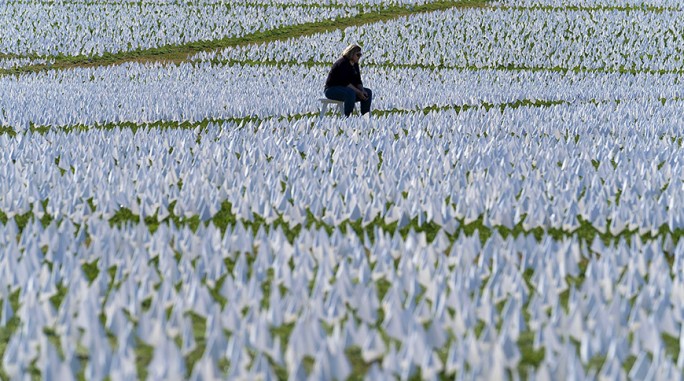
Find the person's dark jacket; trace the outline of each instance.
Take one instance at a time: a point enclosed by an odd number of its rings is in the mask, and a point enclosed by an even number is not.
[[[346,86],[350,84],[357,86],[358,85],[362,85],[359,64],[352,65],[350,61],[345,57],[342,57],[333,64],[326,81],[325,85],[325,89],[335,86]]]

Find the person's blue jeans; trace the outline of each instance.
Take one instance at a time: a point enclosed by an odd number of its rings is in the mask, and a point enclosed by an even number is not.
[[[350,116],[354,108],[355,102],[360,102],[361,112],[362,115],[370,112],[372,99],[372,92],[369,88],[364,88],[368,95],[368,99],[364,100],[358,99],[356,92],[348,87],[342,86],[333,86],[325,89],[325,94],[326,98],[334,100],[343,101],[344,103],[344,112],[347,117]]]

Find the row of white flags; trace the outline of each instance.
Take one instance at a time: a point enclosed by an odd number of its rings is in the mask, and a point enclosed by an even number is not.
[[[517,7],[562,7],[569,8],[574,7],[595,8],[599,7],[612,8],[630,8],[637,11],[642,10],[652,10],[655,8],[669,8],[678,10],[682,10],[682,5],[680,1],[674,0],[498,0],[493,2],[493,5]]]
[[[681,71],[684,37],[676,32],[684,27],[683,12],[678,10],[651,11],[599,10],[551,10],[532,8],[456,8],[445,11],[416,14],[383,22],[265,44],[230,48],[220,53],[199,54],[198,59],[214,58],[236,60],[248,59],[305,62],[309,61],[324,62],[339,54],[349,41],[357,41],[364,49],[363,63],[373,63],[391,65],[420,65],[434,67],[489,68],[505,67],[547,69],[580,69],[616,72],[625,71]]]
[[[271,65],[231,64],[219,65],[203,62],[168,66],[134,64],[44,72],[0,77],[0,125],[20,131],[36,125],[54,127],[128,122],[139,123],[174,121],[178,122],[253,117],[264,118],[317,113],[330,61],[313,65]],[[373,110],[416,110],[493,105],[496,109],[509,103],[531,102],[536,103],[550,102],[565,103],[558,110],[566,110],[561,118],[570,124],[575,124],[601,108],[601,104],[619,102],[618,107],[647,120],[656,117],[674,121],[681,116],[679,102],[684,96],[680,82],[684,81],[684,74],[631,73],[587,73],[544,71],[478,70],[408,68],[367,65],[361,68],[364,84],[376,90],[373,102]],[[538,108],[525,108],[526,119],[531,120],[541,117],[546,111]],[[387,91],[387,89],[406,89],[406,91]]]
[[[223,233],[212,225],[195,230],[163,224],[152,234],[144,224],[127,224],[117,229],[104,220],[93,219],[77,227],[67,220],[43,226],[35,220],[19,231],[13,220],[0,227],[0,288],[0,327],[18,318],[20,323],[10,336],[0,363],[10,379],[21,379],[34,363],[44,379],[71,380],[79,373],[92,380],[125,380],[137,377],[136,352],[144,344],[152,347],[150,364],[144,367],[150,380],[186,379],[276,379],[278,369],[290,379],[345,379],[352,373],[352,360],[371,364],[365,379],[406,379],[419,373],[424,380],[448,376],[460,379],[507,379],[524,368],[529,379],[681,379],[684,368],[684,354],[677,356],[665,339],[681,342],[684,299],[684,246],[669,239],[643,241],[637,236],[605,246],[598,237],[591,243],[573,238],[557,240],[543,234],[538,242],[532,235],[502,238],[495,229],[483,243],[477,234],[450,240],[441,232],[429,243],[424,233],[390,234],[375,226],[372,237],[305,227],[290,243],[280,228],[245,229],[240,222]],[[543,351],[543,358],[533,367],[523,359],[533,351]],[[203,347],[203,353],[191,369],[187,356]],[[191,313],[205,321],[205,330],[198,332]],[[347,350],[355,347],[361,354],[350,358]],[[10,302],[10,295],[18,292],[18,306]],[[600,369],[590,365],[598,359],[605,359]],[[50,298],[62,292],[60,304]],[[307,372],[306,357],[314,360]]]
[[[8,1],[3,3],[3,11],[0,15],[0,51],[7,54],[30,56],[100,56],[106,53],[117,53],[233,37],[280,28],[286,26],[354,16],[361,11],[355,4],[339,4],[325,6],[292,2],[285,4],[272,3],[267,1],[261,3],[209,2],[138,2],[38,2]]]
[[[495,4],[521,6],[513,9],[493,7],[454,9],[443,12],[424,13],[368,26],[346,28],[344,32],[345,40],[362,42],[366,48],[372,48],[366,58],[393,63],[410,63],[472,67],[520,66],[531,67],[575,67],[641,70],[678,70],[684,41],[676,31],[682,29],[680,3],[664,1],[611,3],[606,9],[594,9],[605,5],[601,2],[556,4],[552,1],[533,0],[528,4],[501,2]],[[270,30],[285,26],[348,17],[392,6],[414,6],[423,2],[380,0],[348,3],[312,4],[304,2],[229,3],[225,2],[169,3],[146,2],[139,4],[123,2],[101,3],[60,2],[44,3],[8,2],[6,12],[0,15],[0,21],[5,27],[0,32],[0,50],[5,53],[28,56],[87,55],[92,56],[232,37]],[[313,54],[324,52],[340,53],[339,43],[314,45]],[[535,8],[533,5],[571,7],[560,11]],[[312,54],[296,46],[296,57]]]
[[[13,69],[25,67],[35,65],[45,65],[49,66],[55,63],[55,58],[6,58],[4,59],[0,59],[0,69]]]
[[[433,113],[394,114],[369,120],[309,117],[290,122],[286,120],[251,123],[211,123],[204,129],[151,128],[78,131],[1,135],[0,170],[0,210],[9,218],[30,212],[39,219],[46,215],[80,224],[90,219],[108,220],[125,207],[143,218],[156,215],[160,221],[171,214],[189,218],[197,215],[203,222],[213,218],[226,200],[232,205],[230,213],[247,222],[259,216],[270,223],[282,217],[291,227],[304,222],[310,212],[317,221],[336,227],[346,220],[363,222],[364,227],[378,218],[388,224],[431,223],[452,234],[461,222],[468,224],[482,217],[486,226],[558,229],[571,233],[585,220],[601,232],[615,234],[625,231],[656,234],[663,225],[670,231],[684,228],[683,180],[680,106],[656,107],[645,118],[623,103],[601,107],[567,106],[497,110],[448,111]],[[679,114],[679,119],[667,118]]]

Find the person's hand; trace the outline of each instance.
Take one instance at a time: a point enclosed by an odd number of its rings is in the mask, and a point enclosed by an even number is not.
[[[360,90],[358,93],[359,98],[364,101],[368,99],[368,95],[366,91],[364,90]]]

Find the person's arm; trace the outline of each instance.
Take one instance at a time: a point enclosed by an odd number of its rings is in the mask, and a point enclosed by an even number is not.
[[[365,89],[362,84],[357,84],[359,85],[356,85],[357,90],[359,90],[361,97],[365,100],[368,96],[368,95]]]
[[[367,98],[367,94],[361,85],[358,85],[348,84],[347,87],[350,88],[356,92],[357,96],[363,100],[366,100]]]
[[[358,90],[357,93],[362,100],[367,100],[368,96],[367,92],[366,92],[361,79],[359,63],[355,64],[355,69],[356,79],[358,82],[355,86],[356,90]]]

